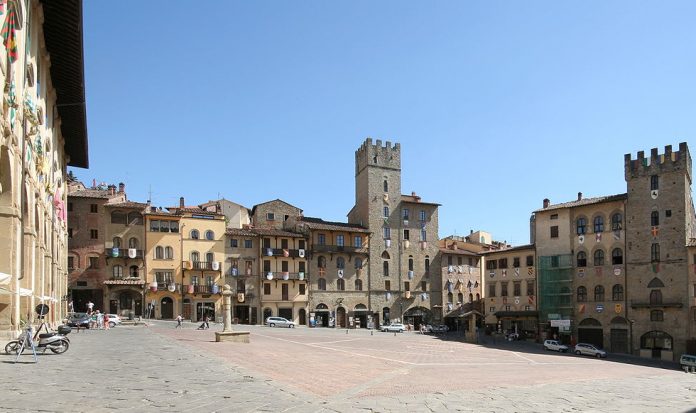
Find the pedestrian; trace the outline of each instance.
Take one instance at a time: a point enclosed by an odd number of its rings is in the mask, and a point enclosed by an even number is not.
[[[204,320],[205,328],[205,329],[209,329],[209,325],[210,317],[208,316],[206,316]]]
[[[94,303],[93,303],[90,301],[88,301],[86,305],[87,307],[87,313],[91,315],[93,311]]]
[[[110,329],[108,313],[107,315],[105,312],[104,317],[104,328],[105,330],[109,330]]]
[[[176,318],[177,324],[175,328],[182,328],[182,317],[180,313]]]
[[[103,329],[104,318],[102,312],[101,314],[99,310],[96,310],[96,314],[97,318],[96,321],[98,330],[99,329]]]

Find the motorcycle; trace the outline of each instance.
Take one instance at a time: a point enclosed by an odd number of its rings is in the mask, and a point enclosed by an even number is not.
[[[71,330],[70,326],[59,326],[58,332],[49,331],[46,325],[46,333],[41,334],[41,326],[32,338],[32,327],[27,328],[16,340],[11,341],[5,345],[5,352],[8,354],[16,354],[32,347],[32,340],[36,350],[42,349],[43,354],[47,349],[56,354],[61,354],[68,350],[71,341],[67,337]]]

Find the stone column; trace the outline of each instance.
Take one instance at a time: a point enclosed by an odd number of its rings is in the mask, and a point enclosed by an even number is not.
[[[228,332],[232,331],[231,320],[231,297],[233,294],[231,288],[229,284],[225,284],[223,288],[223,293],[222,291],[223,299],[223,322],[224,320],[223,332]]]

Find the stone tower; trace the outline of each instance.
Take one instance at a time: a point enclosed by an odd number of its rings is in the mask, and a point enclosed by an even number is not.
[[[694,237],[694,212],[691,194],[692,166],[690,154],[686,143],[680,143],[678,152],[673,152],[671,146],[666,146],[663,154],[658,154],[658,148],[653,148],[648,159],[641,150],[635,160],[629,154],[625,154],[625,177],[627,184],[626,223],[626,278],[628,317],[632,325],[631,339],[633,352],[643,356],[673,360],[686,350],[687,340],[691,339],[690,294],[687,244],[690,237]]]

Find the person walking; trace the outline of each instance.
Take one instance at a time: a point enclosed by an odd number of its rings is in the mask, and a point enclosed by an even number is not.
[[[210,317],[208,316],[206,316],[204,320],[205,328],[205,329],[209,329],[209,325]]]
[[[182,328],[182,317],[180,313],[176,318],[177,324],[175,327],[176,328]]]
[[[105,330],[109,330],[110,329],[108,313],[107,315],[105,312],[104,317],[104,328]]]
[[[87,307],[87,313],[91,315],[93,311],[94,303],[91,302],[91,300],[89,300],[86,305]]]
[[[97,320],[96,319],[98,329],[103,329],[104,318],[102,313],[98,310],[96,310]]]

